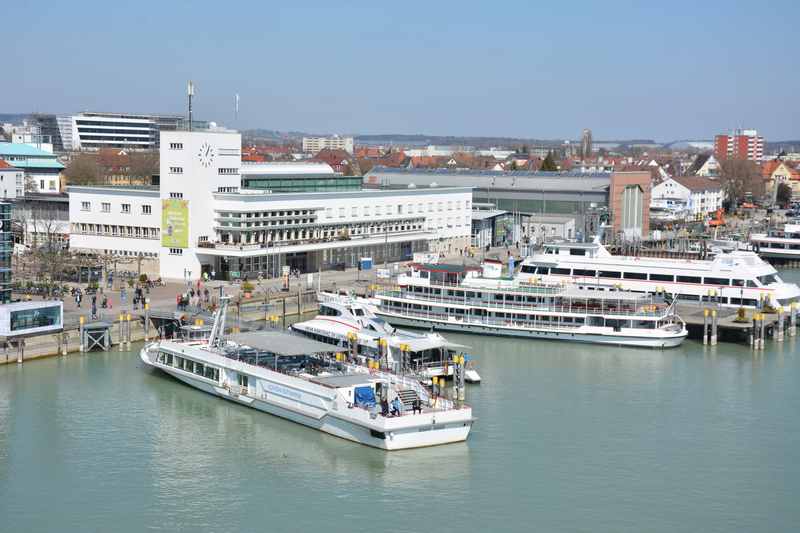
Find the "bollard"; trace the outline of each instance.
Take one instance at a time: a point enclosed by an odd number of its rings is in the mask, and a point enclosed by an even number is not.
[[[80,315],[79,320],[79,352],[85,352],[84,331],[84,327],[85,317]]]
[[[120,313],[119,318],[118,333],[119,331],[118,340],[118,351],[124,351],[124,315]]]
[[[711,312],[711,335],[710,344],[714,347],[717,343],[717,310],[713,309]]]
[[[131,324],[131,319],[132,317],[130,313],[127,313],[126,318],[126,338],[127,340],[126,345],[127,349],[131,349],[131,339],[132,335]]]
[[[760,350],[765,350],[765,325],[764,314],[760,312],[760,327],[759,338],[760,342],[759,346]]]
[[[149,303],[145,303],[144,306],[145,313],[144,320],[144,340],[146,343],[149,339],[149,328],[150,324],[149,315]]]
[[[750,344],[753,349],[756,349],[756,344],[757,326],[756,328],[757,320],[757,313],[753,314],[751,329],[750,330]]]
[[[17,360],[17,364],[22,364],[24,361],[24,343],[25,343],[24,339],[20,339],[18,343]]]
[[[702,336],[704,345],[708,343],[708,327],[709,309],[706,307],[703,311],[703,325]]]
[[[778,315],[777,330],[775,336],[775,340],[778,342],[782,342],[784,339],[784,310],[782,306],[777,307]]]
[[[61,334],[62,341],[61,350],[62,348],[61,356],[66,356],[68,352],[69,334],[65,331]]]
[[[790,319],[789,336],[793,338],[796,334],[796,328],[797,306],[797,302],[792,302],[790,306]]]

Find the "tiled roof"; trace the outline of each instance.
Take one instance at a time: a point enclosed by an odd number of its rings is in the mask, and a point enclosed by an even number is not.
[[[711,190],[717,190],[722,188],[721,184],[719,181],[700,176],[678,176],[671,178],[675,181],[689,189],[694,191]]]

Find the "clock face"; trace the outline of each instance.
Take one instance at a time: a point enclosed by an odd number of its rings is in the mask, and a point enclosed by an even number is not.
[[[214,149],[208,142],[204,142],[200,148],[198,155],[199,160],[201,164],[205,167],[209,167],[213,163],[215,155]]]

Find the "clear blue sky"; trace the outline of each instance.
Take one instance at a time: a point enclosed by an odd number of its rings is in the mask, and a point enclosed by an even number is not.
[[[0,112],[107,110],[120,111],[184,112],[185,82],[191,78],[197,83],[196,116],[236,127],[340,133],[410,133],[578,138],[583,127],[591,127],[596,139],[647,137],[658,139],[705,138],[737,126],[756,127],[770,140],[800,139],[800,72],[797,68],[799,2],[678,1],[660,2],[407,1],[403,2],[232,1],[34,2],[8,0],[2,4],[3,33]],[[233,94],[241,94],[239,124],[233,124]]]

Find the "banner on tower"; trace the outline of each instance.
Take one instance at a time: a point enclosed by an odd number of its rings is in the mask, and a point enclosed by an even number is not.
[[[161,243],[163,247],[174,248],[188,248],[189,234],[189,216],[188,201],[180,199],[162,199],[162,238]]]

